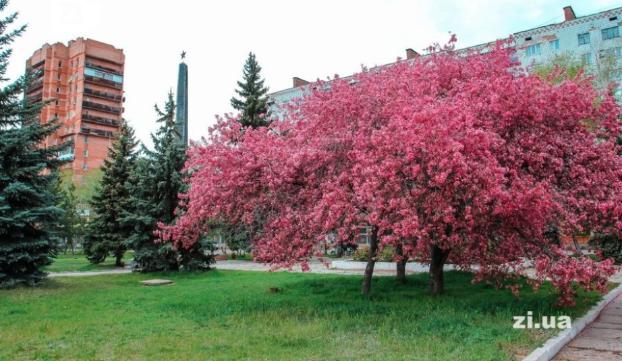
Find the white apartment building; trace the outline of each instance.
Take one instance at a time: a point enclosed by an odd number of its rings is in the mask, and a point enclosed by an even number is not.
[[[622,56],[622,38],[620,34],[620,26],[622,22],[622,7],[615,8],[589,15],[577,17],[571,6],[563,7],[564,21],[514,33],[512,35],[518,59],[524,67],[548,61],[556,56],[567,54],[582,62],[591,70],[597,73],[603,70],[607,66],[611,66],[612,59],[617,69],[619,60]],[[274,113],[279,114],[280,105],[287,103],[294,99],[302,96],[309,82],[296,77],[293,77],[293,87],[270,94],[271,107]],[[492,41],[465,49],[480,49],[484,51],[496,42]],[[411,59],[420,55],[411,49],[406,49],[406,59]]]

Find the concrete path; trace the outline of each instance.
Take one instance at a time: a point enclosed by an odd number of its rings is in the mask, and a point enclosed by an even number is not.
[[[244,271],[261,271],[266,272],[270,271],[270,267],[265,264],[248,261],[227,260],[225,261],[216,261],[215,268],[223,270]],[[360,268],[340,269],[327,267],[321,262],[317,260],[312,260],[308,265],[312,268],[307,272],[312,273],[341,274],[344,275],[362,275],[365,269],[364,263]],[[126,274],[132,272],[131,268],[128,267],[120,269],[113,269],[105,271],[62,272],[52,272],[48,273],[48,277],[82,277],[108,275]],[[377,267],[374,271],[374,276],[395,276],[395,265],[388,267]],[[302,269],[298,264],[290,270],[280,269],[276,271],[295,272],[302,272]],[[406,274],[416,273],[411,269],[406,268]]]
[[[328,267],[323,263],[315,259],[309,262],[310,268],[310,273],[331,274],[358,275],[363,275],[365,264],[364,262],[351,262],[340,260],[336,260],[333,264]],[[256,271],[269,271],[270,267],[264,264],[241,260],[227,260],[216,262],[215,268],[225,270]],[[61,272],[52,272],[47,275],[50,277],[76,277],[106,275],[124,274],[131,273],[131,268],[127,267],[123,269],[115,269],[103,271]],[[373,275],[382,276],[394,276],[396,272],[394,263],[386,262],[377,262]],[[409,262],[405,272],[408,274],[428,272],[429,266],[419,263]],[[622,283],[622,269],[618,273],[611,278],[611,282]],[[302,272],[300,266],[296,265],[290,270],[279,270],[279,271]],[[446,266],[445,269],[450,269],[450,266]]]
[[[270,271],[270,267],[264,264],[247,261],[235,260],[227,260],[225,261],[217,261],[215,267],[216,269],[227,270],[252,271]],[[309,262],[310,269],[307,273],[330,274],[357,275],[362,275],[364,272],[365,263],[362,263],[360,268],[341,269],[328,267],[323,263],[318,260],[314,259]],[[374,275],[381,276],[394,276],[396,273],[394,264],[391,269],[377,267],[374,271]],[[301,266],[297,265],[290,270],[284,269],[280,269],[276,271],[302,272]],[[408,275],[415,272],[407,270]]]
[[[556,361],[622,361],[622,293],[608,305],[603,310],[598,318],[573,340],[564,347],[554,359]]]
[[[48,277],[54,278],[55,277],[80,277],[91,276],[106,275],[127,274],[133,272],[128,268],[121,269],[115,269],[103,271],[93,271],[71,272],[52,272],[48,273]]]

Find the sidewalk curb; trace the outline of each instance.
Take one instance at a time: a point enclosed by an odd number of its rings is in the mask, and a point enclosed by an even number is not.
[[[523,359],[523,361],[548,361],[555,357],[564,346],[571,341],[599,316],[602,310],[613,300],[622,293],[622,283],[605,295],[601,301],[590,309],[587,314],[573,322],[572,327],[561,332],[557,335],[549,339],[540,347],[536,349]]]

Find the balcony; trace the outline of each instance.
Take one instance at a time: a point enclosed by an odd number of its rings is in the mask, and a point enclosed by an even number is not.
[[[113,107],[106,105],[88,101],[84,100],[82,103],[83,108],[105,112],[117,115],[120,115],[122,112],[122,108],[114,107]]]
[[[84,127],[80,128],[80,133],[85,135],[89,135],[102,137],[109,138],[113,138],[115,137],[115,133],[111,131],[107,131],[103,130]]]
[[[104,99],[114,101],[122,101],[122,96],[105,92],[103,92],[95,90],[88,88],[84,88],[84,94],[86,94],[90,96]]]
[[[123,86],[121,83],[116,83],[116,82],[104,79],[86,75],[84,76],[85,82],[89,83],[108,87],[121,90]]]
[[[123,76],[123,73],[111,68],[110,68],[100,65],[95,64],[87,60],[85,63],[86,66],[89,67],[97,69],[105,72],[112,73],[118,75]]]
[[[119,127],[120,123],[118,120],[111,119],[92,115],[84,113],[82,115],[82,121],[85,122],[103,125],[117,127]]]
[[[70,161],[74,160],[75,157],[72,149],[70,152],[66,152],[59,155],[58,158],[59,160],[64,161]]]
[[[42,102],[43,94],[42,90],[41,92],[35,93],[37,94],[29,95],[27,96],[27,100],[28,104],[33,104],[37,103]]]
[[[42,88],[43,86],[43,79],[42,77],[32,82],[31,83],[26,90],[26,93],[30,93],[36,90],[38,90]]]

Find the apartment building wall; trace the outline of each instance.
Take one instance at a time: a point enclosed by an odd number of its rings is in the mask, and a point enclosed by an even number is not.
[[[563,10],[564,18],[562,22],[531,29],[512,34],[516,51],[517,60],[526,67],[545,62],[558,55],[568,54],[583,62],[598,73],[606,64],[604,60],[611,56],[617,64],[622,57],[622,39],[619,27],[622,23],[622,7],[616,8],[585,16],[577,17],[571,7],[565,7]],[[293,87],[269,94],[272,113],[280,116],[283,112],[283,105],[304,95],[308,83],[294,76],[293,81]],[[463,50],[486,51],[495,45],[495,40],[491,42],[474,46]],[[406,59],[413,59],[421,55],[411,49],[406,49]],[[579,34],[589,34],[590,41],[584,44],[579,42]],[[617,32],[617,36],[609,37]],[[604,36],[603,30],[609,35]]]
[[[72,172],[74,181],[81,183],[88,172],[101,166],[119,128],[123,111],[123,86],[124,56],[123,51],[111,45],[90,39],[78,38],[65,45],[60,43],[42,45],[26,62],[27,69],[39,74],[26,93],[27,99],[33,102],[42,101],[47,102],[41,112],[40,121],[45,123],[57,117],[60,127],[56,133],[46,139],[43,145],[51,145],[73,140],[73,147],[59,156],[70,161],[63,168]]]

